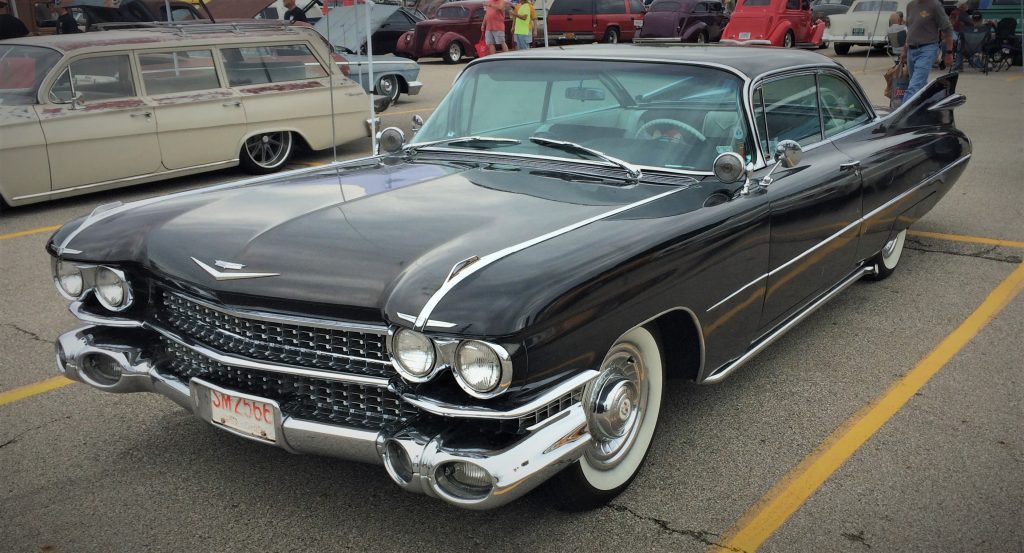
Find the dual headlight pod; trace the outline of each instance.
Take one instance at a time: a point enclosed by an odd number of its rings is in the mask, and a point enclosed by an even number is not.
[[[66,261],[57,259],[53,263],[54,282],[59,292],[67,299],[74,301],[82,299],[89,291],[93,291],[98,302],[105,308],[111,311],[122,311],[131,306],[133,299],[132,289],[123,271],[106,266],[79,265]]]
[[[471,396],[484,399],[494,397],[504,392],[510,384],[512,375],[512,365],[510,356],[504,348],[498,345],[476,340],[459,341],[451,340],[434,340],[415,330],[401,328],[393,332],[391,340],[391,353],[394,366],[407,381],[424,382],[433,378],[440,369],[450,365],[457,381],[464,391]]]

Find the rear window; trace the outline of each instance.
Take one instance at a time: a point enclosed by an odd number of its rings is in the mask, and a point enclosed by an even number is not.
[[[143,80],[147,94],[153,95],[215,89],[220,87],[211,51],[207,50],[182,51],[138,54]]]
[[[649,10],[651,12],[673,12],[681,10],[681,5],[679,2],[671,1],[664,1],[662,2],[656,2],[652,4]]]
[[[550,7],[549,15],[565,15],[590,13],[592,4],[590,0],[556,0],[554,4]]]
[[[443,7],[438,10],[436,15],[436,19],[459,20],[467,19],[469,16],[468,10],[462,7],[456,6],[450,6],[448,7]]]
[[[852,12],[860,12],[869,11],[873,12],[878,11],[898,11],[898,5],[896,1],[882,0],[866,0],[856,4],[852,9]]]
[[[236,48],[223,48],[221,53],[230,86],[238,86],[285,82],[326,77],[327,73],[306,45],[298,44],[296,45],[284,45]]]

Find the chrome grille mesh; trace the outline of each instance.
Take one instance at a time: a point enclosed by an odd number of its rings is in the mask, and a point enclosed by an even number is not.
[[[583,388],[581,387],[560,397],[544,406],[528,414],[518,418],[518,433],[525,433],[529,428],[554,416],[581,401]]]
[[[416,416],[418,412],[384,387],[343,382],[229,366],[213,360],[166,338],[161,338],[161,344],[168,360],[165,370],[184,381],[197,377],[227,389],[278,401],[284,414],[307,420],[378,430],[400,424]]]
[[[221,351],[254,359],[320,369],[373,376],[388,377],[396,374],[387,356],[384,329],[380,333],[360,332],[240,317],[207,306],[174,293],[162,291],[159,298],[159,318],[175,330],[199,342]]]

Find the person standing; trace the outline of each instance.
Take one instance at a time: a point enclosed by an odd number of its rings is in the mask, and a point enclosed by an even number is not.
[[[535,12],[531,0],[521,0],[515,11],[514,36],[517,50],[524,50],[528,49],[532,38],[532,34],[535,18]]]
[[[73,15],[68,9],[61,7],[57,8],[59,15],[56,22],[56,30],[57,34],[69,34],[80,33],[81,31]]]
[[[964,28],[968,28],[973,26],[970,17],[969,2],[961,2],[950,12],[949,17],[953,31],[954,48],[955,52],[954,70],[959,72],[962,68],[962,52],[963,48],[960,42],[960,38]]]
[[[29,31],[23,22],[15,16],[10,14],[8,4],[6,0],[0,0],[0,28],[0,40],[14,38],[20,38],[28,35]]]
[[[910,76],[910,81],[904,97],[909,99],[927,84],[930,71],[939,52],[940,40],[944,42],[943,59],[944,66],[951,66],[953,62],[953,36],[951,23],[944,10],[940,0],[911,0],[907,6],[907,16],[906,20],[908,28],[907,45],[901,54],[901,60],[907,63]]]
[[[282,18],[291,22],[292,23],[308,23],[308,19],[305,13],[302,9],[297,7],[295,0],[284,0],[283,4],[286,9]]]
[[[495,54],[499,45],[502,51],[507,53],[508,49],[505,39],[505,15],[507,8],[506,0],[488,0],[485,6],[485,16],[481,26],[489,54]]]

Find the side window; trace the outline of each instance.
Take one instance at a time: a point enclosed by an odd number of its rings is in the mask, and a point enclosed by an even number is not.
[[[586,13],[589,12],[590,0],[556,0],[549,10],[549,15],[566,15]]]
[[[869,113],[857,95],[845,81],[835,76],[822,74],[819,78],[819,88],[823,119],[826,137],[830,137],[861,124],[869,119]]]
[[[626,14],[624,0],[596,0],[596,14]]]
[[[384,23],[384,26],[400,26],[405,25],[409,23],[408,18],[402,11],[397,11],[387,18]]]
[[[146,94],[153,95],[215,89],[220,87],[213,61],[211,51],[194,50],[156,53],[140,53],[138,57],[141,68],[141,74]]]
[[[702,2],[698,2],[696,5],[695,3],[692,13],[698,14],[705,13],[708,11],[706,3]]]
[[[473,12],[471,20],[474,21],[482,21],[486,14],[486,9],[481,8]]]
[[[600,81],[593,79],[591,80],[557,81],[552,84],[550,95],[550,104],[548,114],[548,119],[580,114],[619,105],[617,99]]]
[[[787,0],[786,5],[786,9],[789,10],[799,10],[800,6],[801,0]]]
[[[814,75],[802,75],[769,82],[762,86],[767,144],[764,152],[769,159],[777,141],[788,139],[794,140],[805,146],[822,140],[817,88]]]
[[[643,2],[640,0],[630,0],[629,7],[630,5],[630,12],[635,15],[644,13],[645,9]]]
[[[82,99],[86,102],[91,102],[134,97],[135,93],[129,56],[125,54],[88,58],[75,61],[64,71],[51,88],[51,98],[68,103],[73,97],[73,92],[82,94]]]
[[[293,81],[326,77],[327,73],[306,45],[298,44],[220,49],[230,86],[239,86]]]

